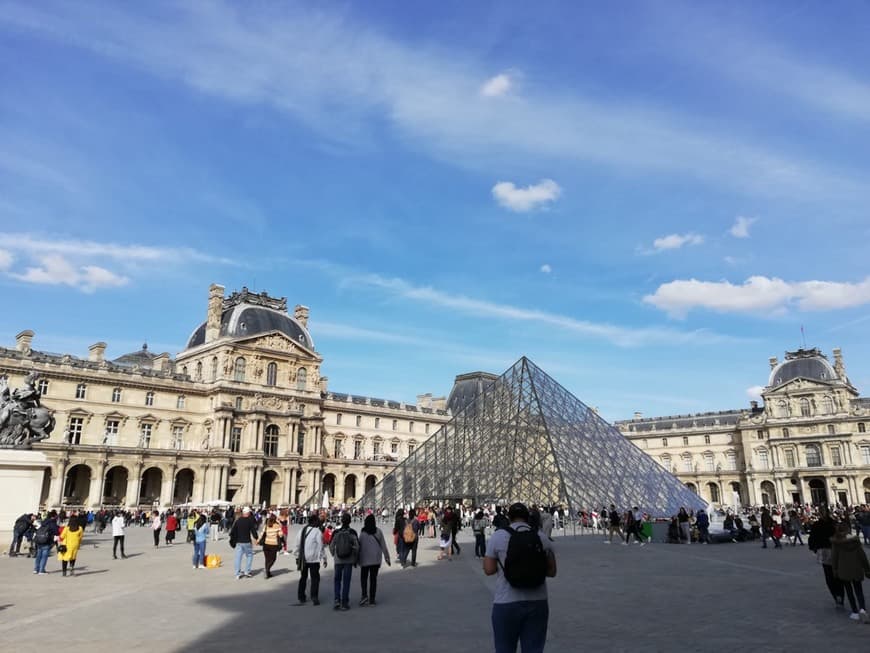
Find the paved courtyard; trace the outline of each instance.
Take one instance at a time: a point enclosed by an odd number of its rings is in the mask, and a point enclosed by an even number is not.
[[[437,562],[435,540],[422,541],[418,569],[383,568],[376,607],[359,608],[358,570],[354,570],[350,613],[332,611],[332,565],[322,574],[321,606],[293,607],[298,579],[290,556],[279,556],[277,576],[267,581],[262,574],[262,553],[254,557],[255,578],[236,581],[232,574],[231,550],[224,539],[208,547],[224,557],[223,569],[192,571],[190,546],[182,543],[154,550],[147,528],[128,529],[128,560],[112,560],[111,537],[88,534],[79,558],[77,577],[62,578],[56,557],[50,558],[47,576],[34,576],[31,559],[0,557],[0,640],[7,651],[45,651],[46,637],[66,651],[199,651],[260,650],[271,644],[306,651],[491,651],[489,616],[493,580],[483,574],[468,536],[460,538],[463,554],[450,562]],[[598,535],[557,538],[558,577],[549,582],[551,609],[548,651],[718,651],[745,648],[755,650],[869,650],[870,626],[851,623],[844,612],[835,610],[825,588],[822,573],[805,547],[763,550],[756,544],[619,546],[603,544]]]

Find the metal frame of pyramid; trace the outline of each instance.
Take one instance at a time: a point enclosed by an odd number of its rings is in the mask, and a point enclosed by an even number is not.
[[[622,509],[637,506],[655,517],[672,516],[682,505],[691,510],[707,506],[705,502],[597,414],[524,356],[480,393],[358,501],[357,507],[393,511],[401,507],[470,500],[477,506],[490,503],[505,504],[515,501],[567,507],[571,515],[613,504]]]

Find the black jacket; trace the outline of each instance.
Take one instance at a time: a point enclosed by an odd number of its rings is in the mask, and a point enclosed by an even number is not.
[[[233,525],[230,531],[230,539],[237,543],[250,543],[257,540],[257,527],[253,518],[249,516],[243,516],[234,521]]]

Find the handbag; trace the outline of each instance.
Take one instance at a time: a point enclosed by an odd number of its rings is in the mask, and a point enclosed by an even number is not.
[[[59,544],[57,547],[58,553],[62,554],[67,552],[67,546],[64,544]]]

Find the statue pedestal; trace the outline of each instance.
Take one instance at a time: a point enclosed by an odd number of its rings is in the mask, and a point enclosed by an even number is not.
[[[45,471],[50,465],[44,453],[30,450],[12,449],[0,449],[0,553],[6,554],[11,543],[14,521],[24,513],[36,513],[38,510],[43,486]]]

